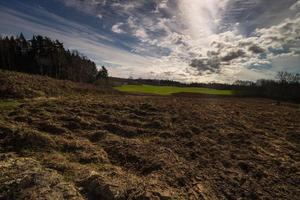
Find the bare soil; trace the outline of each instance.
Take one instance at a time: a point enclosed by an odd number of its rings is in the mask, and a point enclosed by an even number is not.
[[[167,97],[100,93],[89,86],[84,92],[73,92],[63,96],[58,94],[53,97],[43,97],[27,99],[0,100],[0,199],[100,199],[109,200],[120,199],[161,200],[178,199],[202,199],[206,200],[223,199],[299,199],[300,193],[300,112],[299,105],[283,103],[278,104],[272,100],[239,98],[216,98],[189,96],[171,96]],[[42,91],[49,91],[38,87],[39,82],[32,79],[30,84]],[[10,89],[7,85],[1,87]]]

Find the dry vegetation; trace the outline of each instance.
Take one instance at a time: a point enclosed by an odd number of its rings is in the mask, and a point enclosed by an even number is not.
[[[205,98],[182,96],[159,97],[112,94],[100,94],[100,90],[89,87],[83,92],[71,89],[63,97],[64,89],[57,85],[62,82],[51,79],[44,80],[55,85],[45,84],[46,90],[39,85],[41,77],[32,76],[30,81],[25,80],[28,75],[14,74],[14,76],[25,76],[20,80],[32,85],[25,88],[46,92],[53,86],[56,96],[40,98],[9,100],[0,100],[0,199],[207,199],[297,199],[300,194],[299,184],[300,112],[298,105],[292,104],[276,105],[273,101],[261,99],[217,98]],[[27,93],[20,89],[16,93],[26,97]],[[69,82],[73,89],[83,86]],[[16,84],[14,88],[25,87]],[[3,73],[0,80],[4,82]]]
[[[47,97],[51,97],[76,95],[99,94],[113,94],[117,92],[110,90],[109,89],[93,85],[92,84],[80,83],[64,80],[59,80],[51,78],[46,76],[32,75],[10,71],[0,70],[0,98],[26,98]]]

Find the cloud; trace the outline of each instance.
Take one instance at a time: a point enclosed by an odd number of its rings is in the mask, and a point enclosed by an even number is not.
[[[292,10],[294,10],[299,11],[300,9],[300,0],[299,0],[289,8]]]
[[[254,68],[258,70],[262,70],[262,73],[268,74],[266,70],[276,70],[271,67],[275,64],[271,61],[278,57],[286,57],[293,61],[292,57],[299,56],[299,51],[297,51],[300,45],[300,18],[295,18],[288,18],[276,25],[265,28],[257,29],[253,34],[253,36],[247,37],[243,36],[236,31],[229,31],[222,33],[216,34],[207,39],[211,44],[198,51],[199,53],[197,60],[193,60],[191,67],[196,67],[200,75],[204,72],[209,71],[216,73],[223,73],[226,68],[231,68],[236,66],[236,72],[238,72],[239,65],[249,69]],[[214,63],[218,63],[218,65],[211,66],[207,56],[211,57]],[[203,64],[209,67],[203,67]],[[197,51],[193,52],[197,54]],[[219,61],[215,60],[219,59]]]
[[[248,50],[256,54],[260,54],[265,52],[265,49],[264,49],[259,46],[255,44],[254,44],[248,48]]]
[[[236,51],[232,51],[228,53],[227,52],[227,56],[226,54],[225,56],[221,58],[221,60],[227,62],[243,56],[244,54],[245,56],[245,52],[242,50],[240,49]]]
[[[193,59],[191,62],[190,66],[197,69],[199,73],[199,74],[206,73],[210,74],[211,73],[215,73],[219,71],[220,69],[220,61],[218,57],[213,57],[211,58]]]
[[[127,33],[120,27],[124,25],[125,24],[121,22],[119,23],[118,23],[112,26],[112,29],[111,27],[112,32],[120,34],[122,34]]]
[[[103,17],[103,15],[99,14],[96,16],[101,20]]]

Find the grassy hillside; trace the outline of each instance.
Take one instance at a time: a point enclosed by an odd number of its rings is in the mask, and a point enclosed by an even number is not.
[[[300,194],[299,186],[299,151],[300,113],[296,104],[283,104],[279,106],[270,100],[259,99],[219,98],[189,98],[177,96],[158,96],[115,94],[110,89],[100,89],[92,85],[61,81],[39,76],[32,76],[24,74],[3,72],[0,80],[7,85],[1,85],[0,116],[0,199],[61,199],[80,200],[84,199],[123,200],[127,199],[140,200],[144,199],[151,200],[204,199],[208,200],[223,199],[297,199]],[[15,99],[6,99],[6,95]]]
[[[221,90],[205,88],[195,87],[184,87],[164,86],[163,86],[143,85],[121,85],[123,86],[115,87],[115,89],[116,89],[123,92],[140,93],[145,93],[163,95],[169,95],[177,93],[195,93],[213,95],[224,95],[229,96],[234,94],[234,90]]]
[[[56,79],[45,76],[33,75],[22,73],[10,71],[0,70],[0,98],[25,98],[48,97],[59,96],[74,95],[83,94],[81,95],[94,94],[110,94],[117,92],[111,88],[103,87],[85,83],[81,83],[63,80]]]

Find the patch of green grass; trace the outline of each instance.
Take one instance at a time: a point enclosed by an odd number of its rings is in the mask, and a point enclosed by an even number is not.
[[[221,90],[205,88],[195,87],[184,87],[164,86],[163,86],[143,85],[121,85],[123,86],[115,87],[115,89],[124,92],[141,93],[145,93],[163,95],[170,95],[176,93],[195,93],[213,95],[233,95],[235,91],[231,90]]]
[[[14,100],[0,100],[0,110],[4,110],[17,108],[17,107],[21,105],[22,104],[18,101]]]

